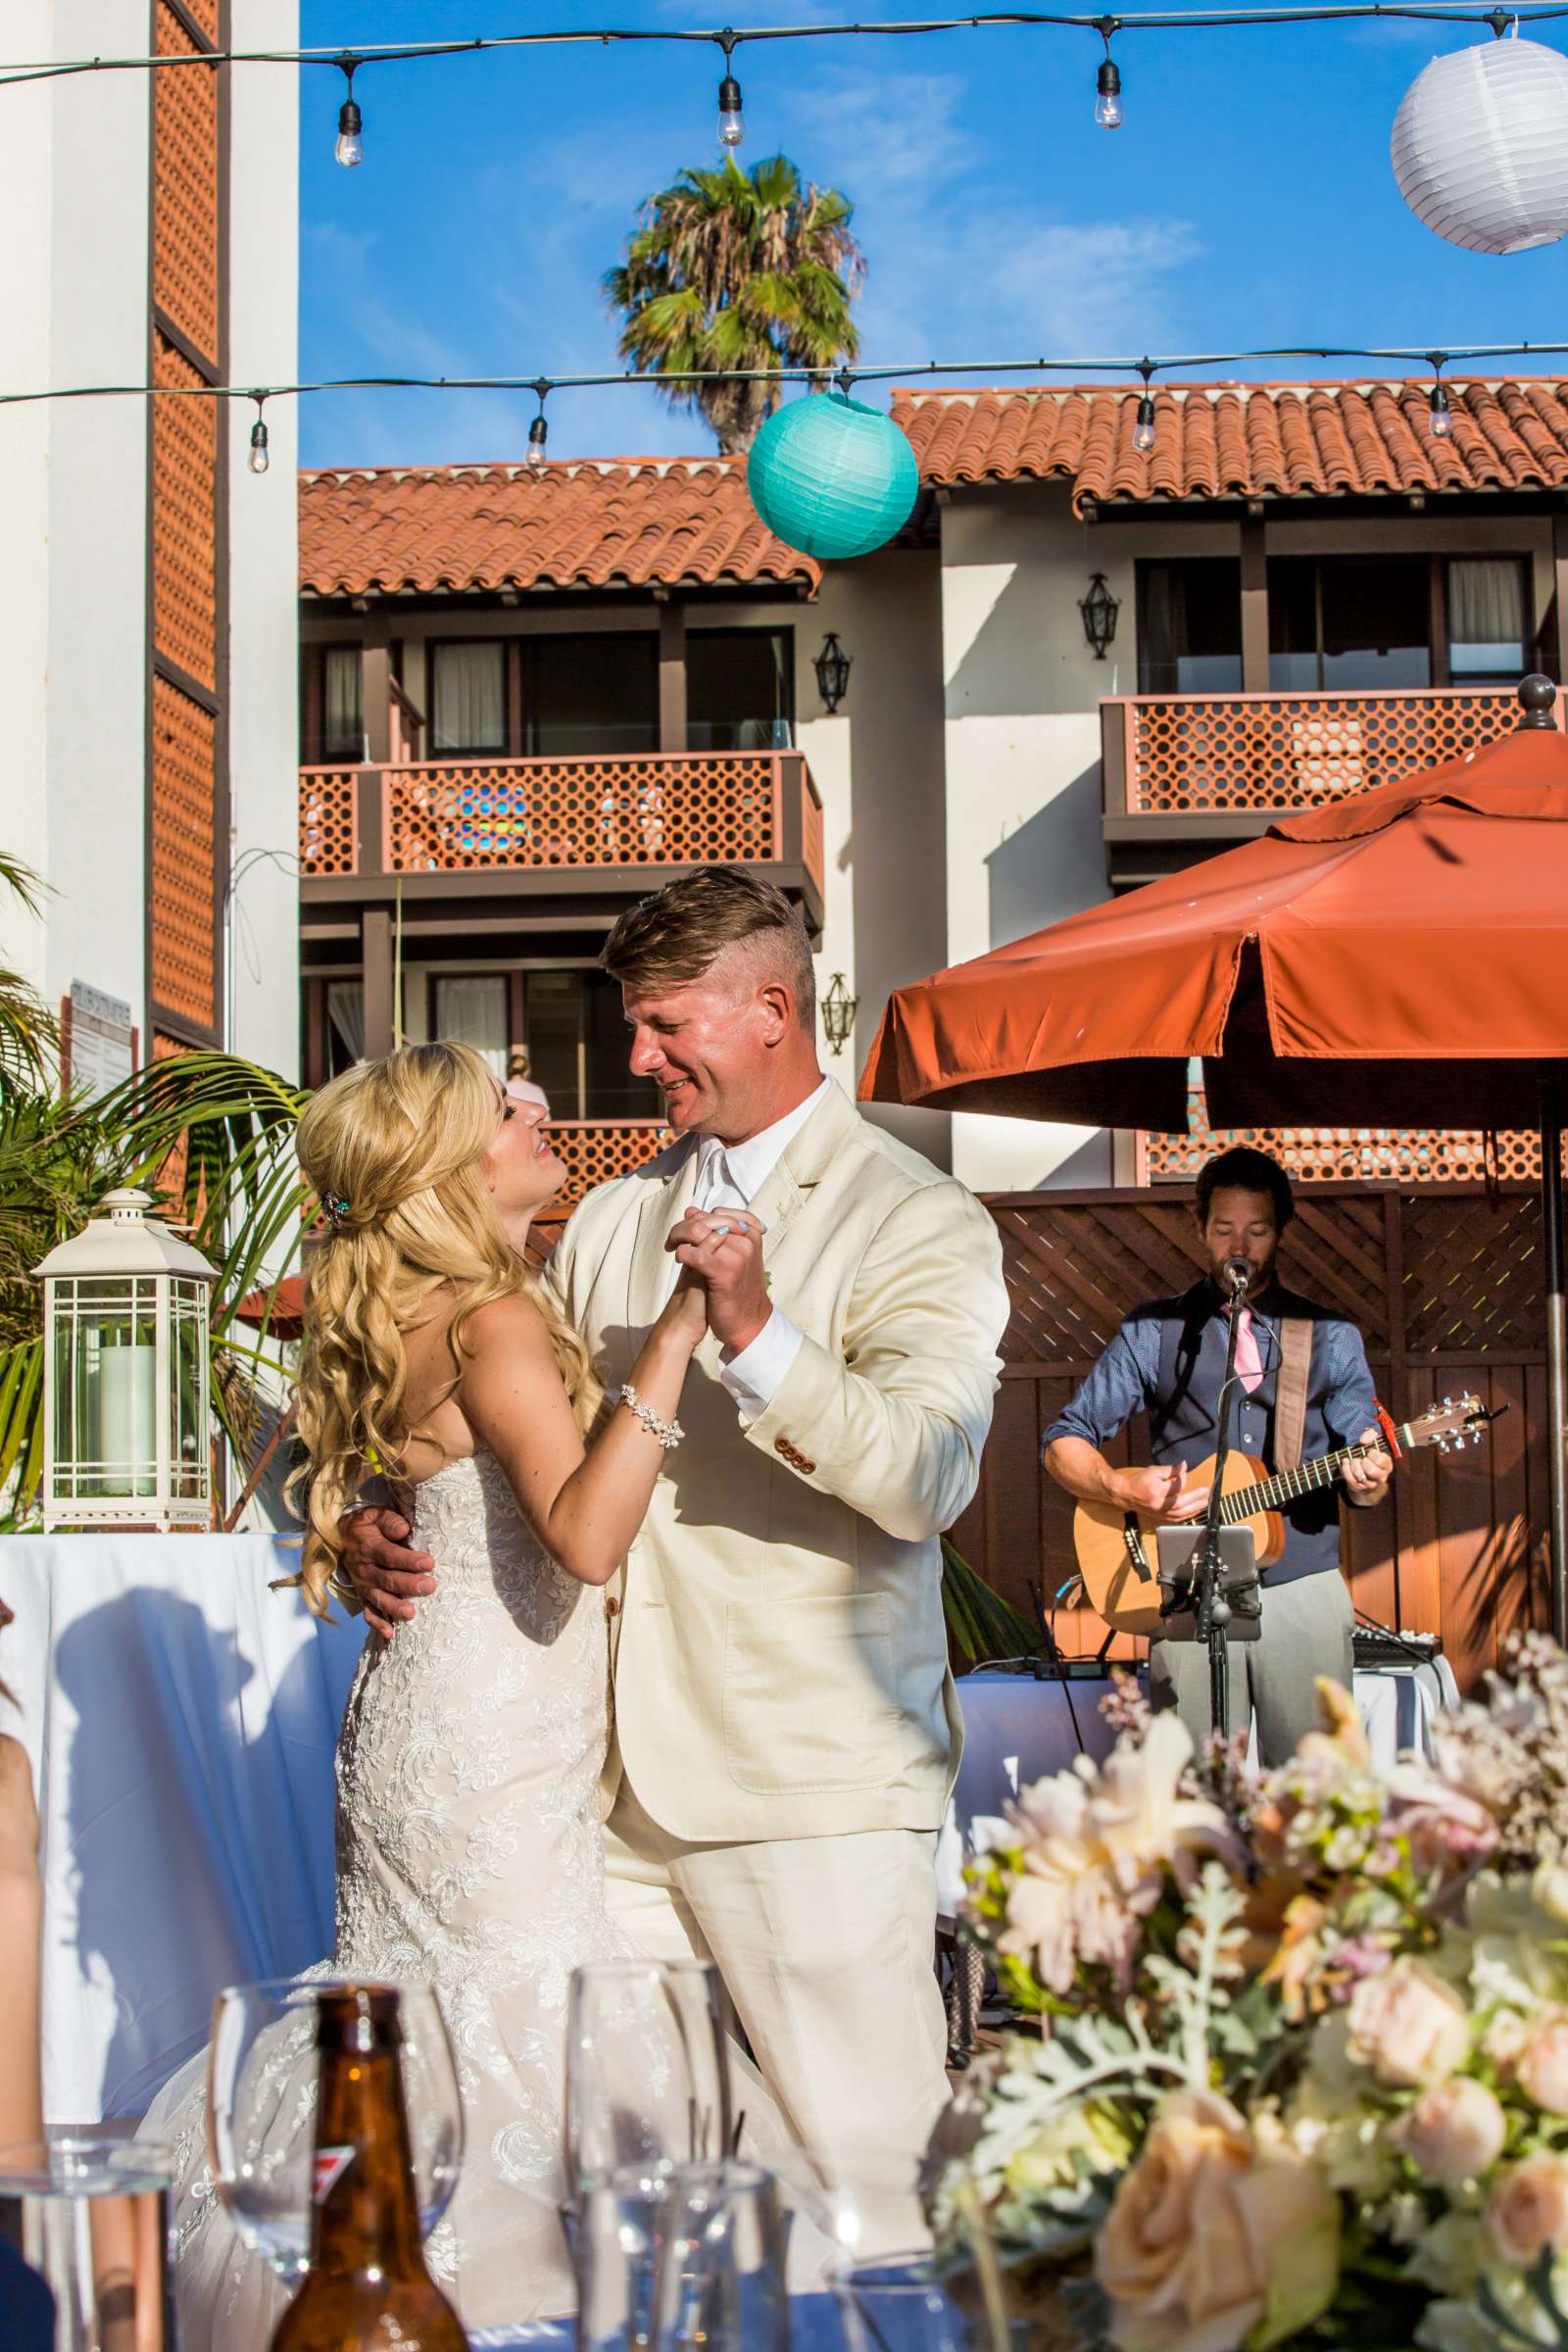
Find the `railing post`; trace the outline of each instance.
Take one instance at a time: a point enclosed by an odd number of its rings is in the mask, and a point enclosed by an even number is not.
[[[386,870],[384,815],[387,778],[385,769],[376,765],[368,765],[355,770],[355,855],[354,871],[362,875],[378,874]]]
[[[1103,813],[1108,817],[1125,815],[1128,810],[1126,703],[1106,700],[1101,702],[1101,723]]]
[[[361,917],[363,980],[364,1054],[368,1059],[377,1059],[391,1053],[394,1045],[394,989],[392,918],[385,908],[367,908]]]
[[[684,754],[688,748],[688,690],[685,607],[668,600],[659,607],[660,631],[659,660],[660,746],[661,752]]]
[[[1243,691],[1250,694],[1266,692],[1269,687],[1269,630],[1266,553],[1266,522],[1262,517],[1248,515],[1241,522],[1241,612]]]

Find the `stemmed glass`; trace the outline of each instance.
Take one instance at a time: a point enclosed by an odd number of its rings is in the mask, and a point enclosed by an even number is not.
[[[633,1961],[589,1963],[574,1971],[570,1989],[565,2065],[565,2142],[567,2196],[573,2206],[601,2180],[623,2169],[723,2162],[733,2150],[727,2000],[716,1968],[696,1958],[672,1962]]]
[[[262,2256],[291,2290],[309,2268],[318,2073],[317,1995],[334,1979],[277,1979],[232,1986],[218,1995],[209,2060],[208,2098],[209,2151],[215,2184],[246,2248]],[[427,1985],[400,1984],[401,2067],[422,2235],[429,2237],[456,2190],[463,2151],[463,2113],[453,2050],[436,1992]]]

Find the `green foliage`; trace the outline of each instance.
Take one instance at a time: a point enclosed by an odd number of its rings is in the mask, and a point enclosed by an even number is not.
[[[263,1348],[233,1314],[242,1296],[265,1280],[270,1257],[287,1264],[296,1250],[304,1192],[293,1154],[294,1130],[305,1095],[260,1066],[220,1054],[199,1052],[153,1063],[99,1099],[8,1088],[0,1091],[0,1493],[16,1478],[12,1520],[24,1520],[35,1499],[42,1467],[42,1292],[28,1272],[56,1244],[81,1229],[107,1191],[127,1184],[146,1189],[218,1268],[212,1323],[214,1411],[242,1458],[252,1444],[256,1406],[251,1371]]]
[[[784,367],[829,370],[858,351],[850,303],[863,279],[863,260],[850,227],[854,206],[839,191],[803,184],[795,164],[777,155],[745,172],[730,157],[718,169],[686,171],[646,203],[622,264],[607,271],[602,282],[608,305],[623,316],[618,350],[637,369],[671,379],[660,386],[673,406],[698,412],[716,435],[721,454],[743,454],[780,399],[777,382],[683,382],[672,379],[729,369],[772,371]]]
[[[948,1538],[942,1539],[944,1610],[950,1634],[959,1652],[972,1663],[988,1659],[1041,1656],[1045,1653],[1040,1634],[971,1567]]]
[[[45,1084],[59,1052],[59,1027],[31,987],[15,971],[0,965],[0,1103],[20,1088]],[[39,912],[44,887],[37,875],[22,861],[0,850],[0,889],[9,890],[31,914]]]

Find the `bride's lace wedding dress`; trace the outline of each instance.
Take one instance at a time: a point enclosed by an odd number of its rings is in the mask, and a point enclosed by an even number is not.
[[[428,2259],[470,2328],[569,2310],[574,2296],[559,2216],[565,2004],[572,1967],[633,1950],[606,1909],[599,1786],[608,1734],[608,1647],[603,1595],[568,1577],[539,1546],[495,1457],[483,1452],[452,1463],[415,1490],[416,1544],[436,1561],[437,1590],[389,1642],[370,1636],[348,1702],[337,1753],[337,1944],[323,1972],[432,1983],[439,1992],[456,2053],[466,2121],[466,2152],[456,2198],[428,2243]],[[261,2352],[287,2297],[261,2260],[243,2250],[214,2190],[204,2152],[205,2054],[174,2079],[142,2129],[177,2144],[176,2282],[187,2352]],[[313,2130],[301,2099],[289,2129]]]

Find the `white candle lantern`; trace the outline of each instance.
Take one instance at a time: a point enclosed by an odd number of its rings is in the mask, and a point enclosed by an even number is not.
[[[43,1519],[45,1531],[109,1524],[160,1529],[211,1527],[208,1303],[216,1272],[203,1255],[146,1213],[151,1197],[126,1188],[109,1193],[85,1230],[49,1252],[32,1273],[44,1286],[44,1406]]]

